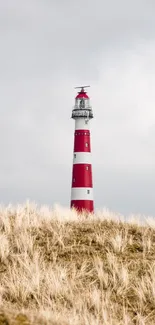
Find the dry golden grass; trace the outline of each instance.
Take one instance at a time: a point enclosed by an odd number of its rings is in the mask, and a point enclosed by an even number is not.
[[[94,215],[79,215],[74,211],[57,207],[51,209],[44,207],[39,208],[34,204],[28,202],[24,205],[15,207],[0,207],[0,325],[28,325],[32,324],[69,325],[155,325],[155,223],[153,218],[147,218],[144,224],[132,217],[127,223],[122,216],[113,214],[105,210]]]

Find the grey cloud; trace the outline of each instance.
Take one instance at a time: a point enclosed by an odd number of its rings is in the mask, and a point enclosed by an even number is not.
[[[0,148],[1,152],[0,169],[1,174],[0,193],[0,200],[6,203],[10,201],[15,202],[24,201],[27,197],[40,203],[53,204],[55,201],[65,205],[69,205],[71,178],[74,123],[70,118],[75,94],[73,87],[82,83],[90,83],[91,87],[89,92],[95,117],[91,124],[95,199],[96,207],[106,206],[124,213],[135,212],[154,213],[155,206],[153,198],[155,180],[154,153],[154,101],[155,65],[154,61],[155,45],[154,1],[95,1],[40,1],[0,0],[0,34],[1,40],[0,63],[0,111],[1,115],[0,124]]]

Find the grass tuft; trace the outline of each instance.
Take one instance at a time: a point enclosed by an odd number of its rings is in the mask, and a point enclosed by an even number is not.
[[[51,209],[46,206],[39,207],[34,203],[28,202],[24,205],[0,207],[0,325],[80,325],[155,325],[155,234],[154,219],[150,217],[145,220],[145,224],[140,223],[140,219],[133,216],[127,222],[123,216],[112,213],[107,210],[99,211],[94,214],[84,214],[79,215],[73,210],[62,208],[57,205]]]

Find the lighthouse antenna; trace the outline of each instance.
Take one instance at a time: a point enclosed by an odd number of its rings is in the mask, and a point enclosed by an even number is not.
[[[85,86],[82,86],[74,87],[74,89],[79,89],[80,87],[81,91],[84,91],[84,88],[87,88],[91,86],[89,85]]]

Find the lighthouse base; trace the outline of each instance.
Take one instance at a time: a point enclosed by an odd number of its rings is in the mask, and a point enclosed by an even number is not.
[[[94,212],[94,202],[91,200],[72,200],[71,203],[71,208],[75,208],[78,212],[81,212],[85,210],[85,211],[93,213],[91,212]]]

